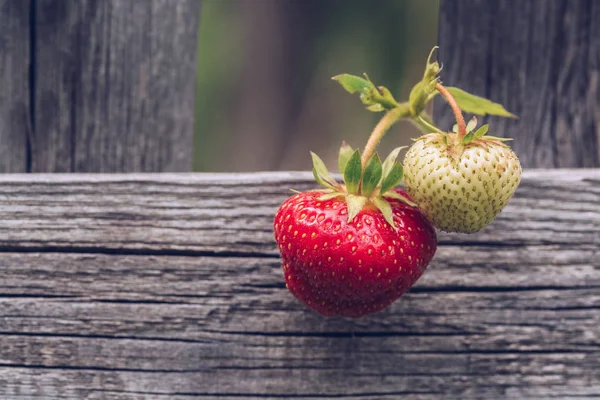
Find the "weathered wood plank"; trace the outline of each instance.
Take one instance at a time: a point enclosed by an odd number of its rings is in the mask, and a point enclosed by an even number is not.
[[[31,130],[29,66],[31,60],[30,55],[30,22],[31,0],[0,0],[0,54],[0,173],[7,172],[27,172],[28,154],[28,137]]]
[[[100,175],[65,176],[49,175],[0,175],[0,249],[54,249],[64,251],[128,251],[164,253],[190,252],[277,255],[272,232],[272,219],[278,205],[290,194],[288,188],[304,189],[315,187],[309,173],[268,173],[262,174],[128,175],[122,176]],[[440,241],[447,244],[474,243],[493,245],[512,245],[555,244],[574,245],[585,244],[598,245],[600,241],[600,170],[526,171],[515,196],[496,221],[478,235],[439,235]]]
[[[270,341],[274,345],[284,341],[308,342],[312,349],[319,341],[345,337],[363,337],[366,341],[391,339],[390,346],[401,336],[412,345],[397,351],[445,352],[468,351],[578,351],[599,350],[600,331],[594,329],[600,321],[600,266],[593,264],[600,250],[590,248],[561,255],[558,248],[531,248],[518,266],[499,260],[502,249],[442,247],[431,267],[411,293],[388,310],[369,318],[357,320],[335,319],[324,320],[296,302],[284,288],[279,261],[269,258],[145,256],[4,253],[1,259],[0,316],[3,321],[0,335],[47,335],[51,337],[144,339],[211,344],[229,342],[232,346]],[[531,340],[549,330],[554,332],[549,342]],[[303,354],[302,346],[294,346],[287,354]],[[456,264],[468,254],[470,260],[463,265]]]
[[[521,117],[517,120],[490,118],[494,135],[514,138],[514,148],[525,167],[559,167],[564,168],[600,166],[600,96],[597,77],[600,70],[600,2],[593,0],[532,0],[517,2],[509,0],[441,0],[439,33],[440,59],[444,66],[443,79],[448,86],[456,86],[499,102]],[[452,111],[438,98],[435,113],[442,127],[449,128],[453,123]]]
[[[523,390],[524,396],[536,387],[528,381],[541,381],[556,393],[600,393],[600,379],[593,364],[600,355],[600,313],[598,248],[592,247],[562,252],[559,246],[544,246],[505,252],[500,248],[443,246],[428,272],[414,290],[386,312],[363,320],[323,320],[295,302],[283,287],[278,260],[267,258],[136,256],[75,254],[4,254],[0,262],[3,277],[0,298],[2,329],[0,336],[0,365],[50,369],[59,377],[75,368],[97,378],[109,369],[116,379],[144,379],[144,373],[157,374],[152,391],[175,392],[169,381],[175,376],[201,398],[211,391],[225,396],[229,393],[262,393],[263,385],[269,382],[269,393],[282,393],[284,379],[287,392],[326,397],[345,393],[349,399],[360,393],[391,393],[390,398],[400,395],[398,386],[448,395],[448,387],[459,396],[485,392],[500,397]],[[63,391],[63,383],[50,381],[49,389]],[[520,259],[518,267],[500,258]],[[309,390],[301,381],[310,377],[313,384]],[[414,379],[430,376],[429,384]],[[386,380],[371,389],[369,382]],[[574,377],[589,383],[579,386]],[[239,383],[214,384],[216,380]],[[530,377],[529,368],[539,374]],[[205,386],[193,382],[212,382]]]
[[[271,219],[277,205],[289,194],[287,187],[303,189],[313,186],[307,173],[193,175],[0,175],[0,399],[128,399],[168,400],[227,398],[260,399],[447,399],[531,398],[540,399],[600,398],[600,240],[600,170],[533,171],[525,173],[523,184],[500,219],[481,235],[465,236],[445,235],[433,262],[415,288],[385,311],[363,319],[322,318],[296,302],[285,288],[271,232]]]
[[[186,172],[192,169],[193,134],[197,37],[200,12],[200,0],[148,0],[140,1],[118,0],[90,1],[66,0],[37,0],[35,10],[36,35],[34,39],[35,59],[34,96],[35,100],[34,133],[31,144],[33,172]]]
[[[0,262],[3,284],[0,288],[0,294],[9,295],[86,297],[90,292],[97,296],[110,296],[104,299],[123,300],[150,299],[161,302],[184,301],[185,297],[193,295],[200,285],[214,296],[221,292],[221,285],[228,287],[234,283],[236,272],[244,276],[243,286],[250,289],[254,286],[283,287],[279,259],[270,257],[174,257],[164,259],[159,256],[50,253],[3,253]],[[585,288],[600,284],[598,273],[600,269],[600,248],[591,245],[571,246],[553,245],[541,246],[491,247],[483,245],[453,246],[441,245],[427,271],[436,271],[423,277],[419,281],[431,289],[437,288],[450,291],[461,288],[486,290],[546,288]],[[121,292],[124,282],[131,286],[131,291]],[[108,279],[100,279],[105,275],[109,275]]]
[[[363,333],[320,337],[312,332],[299,333],[295,336],[265,337],[249,332],[228,337],[215,334],[213,340],[177,341],[149,339],[141,340],[88,337],[59,337],[16,335],[0,335],[2,367],[63,368],[144,372],[189,372],[205,379],[218,370],[242,371],[247,370],[304,370],[316,373],[320,370],[357,375],[363,373],[369,376],[403,375],[446,376],[492,375],[496,373],[526,369],[529,363],[550,364],[563,362],[561,358],[572,357],[589,361],[570,371],[574,377],[600,379],[600,372],[596,369],[589,370],[595,358],[600,354],[597,346],[586,349],[561,351],[557,349],[540,351],[477,349],[423,350],[423,345],[416,349],[411,349],[412,343],[418,343],[418,339],[399,335],[370,335]],[[462,341],[460,337],[445,335],[445,341]],[[330,388],[342,388],[345,382],[329,383]],[[502,359],[514,360],[510,367],[503,366]],[[243,387],[230,383],[236,390],[243,391]],[[327,380],[318,380],[318,384],[326,386]],[[470,356],[475,365],[469,365],[466,361]],[[253,386],[259,387],[261,382],[257,380]],[[500,383],[490,380],[491,386]],[[205,384],[206,389],[215,387]],[[355,385],[354,390],[361,388]]]
[[[303,370],[283,371],[275,369],[264,371],[240,371],[236,373],[227,370],[213,371],[207,379],[203,379],[195,373],[155,373],[120,371],[98,371],[90,369],[77,370],[28,368],[0,368],[0,381],[13,382],[17,379],[22,379],[22,384],[17,387],[10,385],[2,387],[12,399],[26,399],[131,400],[167,400],[209,399],[218,398],[254,400],[262,399],[279,400],[287,397],[297,400],[320,399],[384,400],[394,399],[421,400],[437,398],[486,399],[568,399],[597,398],[598,391],[593,387],[586,387],[586,382],[571,378],[562,380],[554,379],[556,383],[551,385],[540,384],[539,380],[552,375],[552,370],[533,372],[540,366],[533,362],[526,370],[518,370],[510,373],[491,376],[475,374],[465,377],[444,376],[440,377],[392,375],[383,377],[375,377],[367,375],[345,376],[335,372],[321,370],[311,373]],[[569,368],[585,361],[581,356],[573,355],[551,364],[557,370]],[[296,394],[281,382],[296,382],[304,389],[304,393]],[[342,383],[352,381],[361,389],[349,395],[347,388],[341,387]],[[237,393],[230,390],[234,386],[256,389],[254,394]],[[340,391],[326,390],[319,384],[321,380],[333,382]],[[502,380],[504,386],[490,386],[487,382],[494,379]],[[47,395],[40,382],[51,384],[53,391]],[[502,359],[509,371],[515,358]],[[581,384],[581,389],[573,392],[571,383]],[[205,389],[208,382],[214,384],[215,390]],[[462,392],[452,389],[456,387],[470,387]],[[369,390],[375,382],[379,388]],[[257,381],[257,375],[263,377]]]

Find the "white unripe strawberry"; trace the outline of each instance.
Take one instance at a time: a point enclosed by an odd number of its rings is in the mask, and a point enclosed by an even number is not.
[[[470,132],[460,140],[457,133],[432,133],[417,139],[404,158],[404,178],[406,190],[432,224],[443,231],[452,232],[473,233],[479,231],[492,222],[508,202],[519,184],[522,170],[518,159],[514,152],[499,138],[484,136],[487,131],[487,125],[482,127],[476,132]]]

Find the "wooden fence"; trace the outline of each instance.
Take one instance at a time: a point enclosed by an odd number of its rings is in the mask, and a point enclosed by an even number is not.
[[[444,0],[441,11],[440,41],[446,81],[503,102],[522,119],[495,123],[502,135],[515,137],[515,148],[527,167],[589,167],[585,169],[527,169],[514,198],[494,223],[477,235],[439,235],[440,247],[430,267],[412,290],[383,312],[358,320],[320,317],[297,302],[285,288],[272,230],[272,217],[291,187],[301,190],[314,187],[309,173],[209,174],[0,174],[0,399],[19,400],[359,399],[600,399],[600,163],[598,132],[598,52],[600,4],[591,0],[526,1]],[[191,166],[192,85],[183,85],[182,75],[192,72],[199,1],[189,0],[0,0],[0,85],[0,172],[152,172],[187,171]],[[447,118],[444,109],[437,107],[438,118]]]
[[[200,14],[200,0],[0,0],[0,145],[0,172],[184,172],[192,169],[195,78],[198,27]]]

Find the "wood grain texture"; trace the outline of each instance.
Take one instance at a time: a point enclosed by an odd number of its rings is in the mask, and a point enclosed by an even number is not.
[[[504,105],[519,116],[518,120],[495,118],[482,119],[490,123],[493,135],[515,138],[513,147],[525,167],[564,168],[600,166],[600,96],[599,83],[600,63],[600,2],[593,0],[534,0],[519,2],[508,0],[489,1],[485,0],[441,0],[439,39],[440,50],[439,57],[444,66],[442,77],[446,85],[460,87],[472,93],[487,97]],[[441,126],[447,129],[453,125],[453,115],[441,99],[437,99],[435,114]]]
[[[192,169],[194,107],[197,36],[200,12],[200,0],[147,0],[141,1],[119,0],[88,1],[68,0],[35,0],[35,86],[34,90],[35,112],[31,171],[38,172],[186,172]]]
[[[249,398],[260,395],[329,398],[373,398],[423,394],[435,399],[458,395],[462,398],[509,397],[509,393],[527,398],[542,389],[549,398],[563,394],[600,394],[600,373],[595,367],[600,350],[599,311],[600,269],[590,261],[599,256],[597,248],[561,257],[559,249],[528,249],[533,256],[519,266],[530,271],[531,280],[510,287],[493,279],[499,276],[507,280],[519,275],[515,265],[498,262],[502,250],[474,249],[475,254],[457,275],[456,264],[469,250],[442,246],[435,263],[412,292],[381,314],[356,321],[336,318],[324,320],[297,303],[283,287],[278,260],[261,258],[134,256],[91,254],[7,253],[0,262],[5,277],[0,294],[0,317],[3,323],[0,339],[0,366],[4,380],[13,373],[26,388],[27,374],[42,373],[48,385],[36,390],[40,398],[57,392],[68,398],[95,398],[84,391],[65,396],[77,387],[100,392],[117,390],[130,396],[184,393],[202,398],[210,395]],[[0,386],[0,395],[13,394]],[[535,254],[546,254],[546,259],[536,260]]]
[[[0,127],[0,173],[7,172],[27,172],[28,156],[28,138],[31,128],[29,67],[30,61],[30,22],[31,0],[0,0]]]
[[[114,400],[261,399],[555,399],[600,398],[600,170],[528,170],[515,197],[498,219],[479,236],[440,235],[441,246],[424,276],[407,295],[382,312],[359,320],[319,317],[298,303],[285,288],[272,234],[271,219],[279,203],[290,194],[288,188],[306,189],[313,186],[308,173],[79,175],[1,175],[0,185],[0,399]]]
[[[1,175],[0,183],[0,248],[53,249],[59,251],[148,252],[159,254],[222,254],[279,256],[273,243],[272,218],[277,208],[291,193],[288,188],[303,190],[316,187],[310,173],[275,173],[242,174],[78,175]],[[570,246],[600,244],[600,169],[584,170],[527,170],[515,196],[494,223],[477,235],[439,234],[440,241],[446,244],[479,243],[491,246],[550,244]]]

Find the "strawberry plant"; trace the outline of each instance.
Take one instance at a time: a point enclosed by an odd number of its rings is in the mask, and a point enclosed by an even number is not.
[[[294,195],[283,203],[276,213],[274,223],[275,238],[281,253],[286,287],[301,301],[322,315],[336,315],[358,317],[381,310],[398,298],[418,280],[435,254],[437,243],[434,227],[444,231],[471,233],[479,231],[491,222],[508,202],[520,180],[521,168],[517,157],[505,143],[506,139],[486,135],[489,127],[485,125],[476,130],[476,118],[466,125],[461,111],[482,115],[486,114],[515,117],[500,105],[456,88],[443,86],[439,79],[440,68],[438,62],[432,62],[430,54],[422,80],[414,86],[407,102],[398,102],[387,88],[374,85],[367,75],[361,77],[345,74],[334,77],[349,93],[359,93],[362,101],[371,112],[386,112],[371,134],[362,153],[343,142],[339,153],[338,166],[344,182],[337,182],[317,155],[312,153],[314,179],[324,188]],[[397,159],[402,148],[395,148],[383,162],[375,150],[379,142],[393,124],[402,119],[410,120],[425,133],[407,150],[403,166]],[[457,123],[450,133],[437,127],[425,110],[427,104],[440,93],[453,109]],[[396,188],[404,180],[406,192]]]

